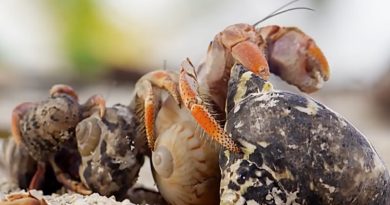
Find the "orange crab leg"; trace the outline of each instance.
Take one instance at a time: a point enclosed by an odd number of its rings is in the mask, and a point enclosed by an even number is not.
[[[78,96],[72,87],[71,87],[67,85],[61,84],[57,84],[53,86],[52,87],[49,92],[50,94],[50,96],[54,96],[59,93],[64,93],[71,96],[77,101],[78,101]]]
[[[17,144],[20,144],[22,140],[21,132],[20,131],[20,127],[19,123],[21,118],[24,114],[25,113],[34,106],[35,106],[35,103],[27,102],[25,103],[23,103],[14,108],[13,113],[12,111],[11,128],[11,132],[14,139]]]
[[[92,193],[92,191],[88,189],[80,182],[75,181],[73,180],[65,173],[58,167],[54,160],[54,157],[51,157],[49,160],[50,163],[56,176],[57,180],[61,183],[67,188],[72,191],[83,195],[88,195]]]
[[[169,94],[173,97],[180,107],[181,105],[181,100],[180,95],[178,89],[178,80],[177,75],[171,72],[170,71],[157,71],[151,72],[143,76],[136,84],[137,96],[144,101],[144,122],[146,134],[147,139],[149,148],[154,152],[155,134],[155,120],[159,107],[160,102],[161,104],[161,99],[156,97],[154,86],[160,88],[167,90]]]
[[[232,140],[218,123],[216,120],[208,111],[199,95],[198,90],[197,78],[195,73],[194,68],[188,59],[182,63],[182,66],[180,71],[179,86],[180,93],[182,97],[184,105],[190,110],[192,115],[198,123],[210,137],[227,149],[234,152],[240,152],[240,150],[236,143]]]
[[[98,95],[93,95],[95,96],[90,97],[82,106],[84,110],[91,110],[91,108],[93,108],[97,106],[99,109],[99,113],[100,117],[103,117],[105,113],[106,107],[106,102],[104,98],[102,96]]]

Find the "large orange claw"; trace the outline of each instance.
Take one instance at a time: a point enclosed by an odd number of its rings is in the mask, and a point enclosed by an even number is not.
[[[180,94],[178,90],[178,79],[177,74],[169,71],[160,70],[158,71],[154,71],[147,74],[137,81],[136,86],[136,93],[137,97],[143,101],[144,113],[141,114],[144,116],[138,116],[142,119],[143,117],[145,128],[146,136],[149,148],[154,152],[155,134],[155,121],[158,110],[160,106],[161,100],[157,95],[156,92],[160,92],[153,87],[161,88],[167,91],[174,98],[180,108],[181,102]]]
[[[329,80],[329,65],[324,55],[314,41],[306,34],[297,28],[293,27],[281,27],[273,25],[260,28],[258,31],[261,36],[267,41],[267,48],[268,58],[270,65],[270,70],[289,83],[296,86],[301,90],[305,92],[313,92],[322,87],[324,81]]]
[[[239,148],[233,140],[232,140],[218,123],[214,117],[210,114],[199,95],[198,91],[198,87],[197,79],[194,68],[189,60],[187,58],[182,64],[180,71],[179,85],[179,89],[184,105],[190,110],[192,115],[197,122],[204,130],[209,136],[220,144],[227,149],[234,152],[240,152]]]

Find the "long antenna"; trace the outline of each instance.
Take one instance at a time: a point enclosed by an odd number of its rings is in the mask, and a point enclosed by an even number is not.
[[[314,11],[314,9],[307,7],[296,7],[284,10],[281,10],[292,4],[299,1],[300,0],[293,0],[283,5],[272,12],[264,18],[253,24],[253,26],[256,26],[261,23],[270,18],[286,12],[296,10],[309,10]]]

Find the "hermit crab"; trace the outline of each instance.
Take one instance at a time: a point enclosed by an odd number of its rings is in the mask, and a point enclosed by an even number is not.
[[[206,138],[211,137],[227,149],[234,152],[240,152],[240,148],[225,132],[220,124],[225,120],[222,112],[220,116],[212,115],[209,110],[224,111],[227,89],[227,83],[230,73],[230,68],[236,62],[243,63],[268,79],[268,62],[272,63],[272,71],[289,82],[308,92],[317,90],[321,86],[320,82],[327,80],[329,74],[327,61],[312,39],[296,28],[282,28],[278,26],[271,26],[257,29],[253,26],[245,24],[237,24],[229,27],[216,36],[210,44],[206,60],[201,64],[196,72],[189,60],[183,62],[179,75],[169,71],[156,71],[148,74],[140,79],[136,85],[136,95],[133,106],[138,110],[138,118],[143,119],[141,125],[144,134],[147,138],[149,146],[152,151],[152,163],[154,177],[160,192],[167,201],[172,204],[215,204],[219,202],[218,188],[212,185],[219,185],[218,181],[220,174],[217,167],[219,147]],[[198,76],[205,89],[202,94],[198,89]],[[163,95],[162,90],[167,90],[168,95]],[[189,111],[182,108],[183,104]],[[201,98],[208,95],[207,99]]]
[[[82,184],[71,179],[67,172],[63,172],[60,166],[56,162],[56,156],[62,152],[66,153],[71,152],[75,144],[75,129],[80,120],[91,114],[95,108],[99,110],[99,115],[104,115],[105,107],[105,102],[102,97],[96,95],[89,98],[85,104],[80,105],[78,102],[78,97],[74,90],[68,85],[54,85],[50,90],[50,96],[47,100],[35,103],[23,103],[19,105],[14,109],[12,117],[12,134],[17,144],[23,144],[32,158],[38,162],[37,169],[30,183],[29,188],[32,189],[39,188],[39,185],[44,175],[46,167],[46,163],[49,163],[53,169],[57,179],[60,182],[69,189],[81,193],[86,194],[91,193]],[[78,156],[71,155],[73,158]]]
[[[134,202],[145,202],[148,204],[163,204],[165,203],[160,194],[151,190],[144,189],[134,186],[137,180],[140,169],[144,162],[144,158],[149,152],[146,146],[146,139],[137,136],[137,127],[138,121],[135,117],[134,111],[127,106],[117,104],[113,106],[106,108],[103,117],[97,111],[89,117],[81,121],[76,128],[76,134],[78,149],[81,156],[81,164],[79,170],[79,174],[82,182],[91,190],[105,196],[109,196],[114,195],[119,200],[127,198]]]
[[[137,118],[141,120],[140,127],[140,134],[148,139],[148,144],[151,151],[151,158],[152,172],[159,191],[166,201],[170,204],[219,204],[219,189],[220,173],[218,165],[218,147],[208,141],[201,129],[197,129],[196,122],[188,111],[183,107],[181,107],[182,102],[177,88],[178,80],[178,74],[170,71],[155,71],[145,75],[136,83],[135,90],[135,97],[132,105],[137,111]]]
[[[228,28],[216,37],[217,40],[212,42],[210,51],[214,51],[213,46],[220,47],[220,57],[204,64],[206,68],[206,86],[215,93],[209,96],[220,107],[224,107],[226,114],[225,130],[217,123],[210,127],[210,122],[216,122],[212,115],[208,114],[207,120],[195,116],[194,108],[204,107],[206,115],[210,109],[203,101],[195,69],[189,62],[183,63],[180,73],[180,92],[184,103],[190,110],[201,127],[220,144],[226,149],[220,153],[219,163],[222,173],[220,189],[221,204],[386,204],[390,199],[390,180],[388,171],[372,146],[362,134],[342,117],[323,105],[307,97],[287,92],[273,90],[272,85],[268,82],[269,70],[279,74],[281,78],[306,91],[312,91],[320,87],[323,80],[328,79],[329,71],[325,58],[317,47],[313,49],[314,41],[304,47],[306,52],[289,52],[288,48],[274,46],[272,50],[260,49],[263,41],[253,41],[252,36],[257,33],[251,26],[240,24]],[[272,67],[273,55],[285,55],[277,69]],[[219,44],[223,39],[232,36],[242,40],[233,41],[229,44]],[[283,41],[281,36],[275,43],[296,45],[290,41]],[[283,72],[291,73],[284,77]],[[301,62],[300,58],[307,59]],[[213,85],[219,89],[214,89]]]

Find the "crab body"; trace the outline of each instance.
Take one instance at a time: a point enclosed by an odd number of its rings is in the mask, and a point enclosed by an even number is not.
[[[220,152],[220,166],[222,171],[221,192],[221,204],[385,204],[390,202],[390,177],[387,169],[372,146],[361,133],[342,117],[323,105],[309,98],[283,91],[274,91],[268,82],[248,71],[240,65],[236,65],[233,69],[229,83],[227,103],[227,120],[225,130],[232,138],[242,146],[242,153]]]
[[[79,174],[82,182],[92,190],[106,196],[114,195],[119,199],[123,199],[128,189],[134,185],[137,180],[139,171],[144,162],[144,155],[141,148],[147,145],[136,138],[136,126],[133,112],[123,105],[118,104],[106,109],[105,115],[101,118],[97,113],[85,119],[78,124],[76,130],[76,135],[78,148],[82,161],[79,170]]]

